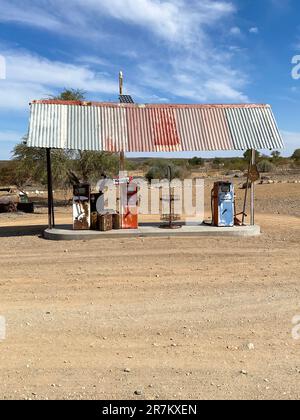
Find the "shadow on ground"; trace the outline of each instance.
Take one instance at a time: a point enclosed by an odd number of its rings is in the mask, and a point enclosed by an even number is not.
[[[42,234],[46,227],[45,225],[34,225],[32,226],[16,226],[0,227],[0,238],[14,237],[29,236],[33,236],[42,235]]]

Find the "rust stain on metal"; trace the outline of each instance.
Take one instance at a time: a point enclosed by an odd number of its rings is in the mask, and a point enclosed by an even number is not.
[[[105,140],[105,144],[104,146],[106,151],[111,152],[111,153],[118,152],[116,144],[112,138],[111,137],[107,137]]]
[[[178,133],[174,114],[171,111],[163,109],[157,109],[155,114],[154,127],[154,145],[160,148],[173,149],[180,144],[180,139]]]
[[[244,108],[244,109],[253,108],[270,108],[270,105],[266,104],[144,104],[143,107],[147,109],[183,109],[187,108],[204,109],[214,109],[212,108],[221,109]],[[140,108],[142,104],[133,104],[109,102],[78,101],[69,101],[52,99],[46,100],[34,100],[29,104],[60,105],[73,105],[84,106],[101,107],[124,108]]]
[[[48,100],[32,102],[28,142],[30,147],[48,147],[75,150],[100,150],[114,152],[169,152],[184,151],[245,150],[248,148],[261,149],[280,149],[284,147],[283,142],[270,106],[253,104],[223,105],[180,105],[176,104],[148,105],[82,102]]]

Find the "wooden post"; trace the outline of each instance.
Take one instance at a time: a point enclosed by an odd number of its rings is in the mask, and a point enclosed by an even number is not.
[[[51,154],[51,149],[47,148],[46,152],[47,158],[47,173],[48,193],[48,228],[51,229],[54,227],[54,214],[53,197],[52,176]]]
[[[255,182],[252,181],[251,184],[251,225],[254,226],[255,224]],[[256,163],[256,150],[254,149],[252,149],[252,153],[251,162],[252,168]]]

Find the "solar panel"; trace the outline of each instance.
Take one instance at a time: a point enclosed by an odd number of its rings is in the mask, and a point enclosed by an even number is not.
[[[120,95],[119,100],[120,98],[120,103],[124,103],[133,104],[134,102],[131,96],[129,95]]]

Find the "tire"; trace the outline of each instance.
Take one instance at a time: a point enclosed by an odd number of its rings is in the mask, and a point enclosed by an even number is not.
[[[17,211],[17,205],[16,207],[15,203],[12,203],[12,202],[8,204],[7,207],[7,212],[10,213],[16,213]]]

